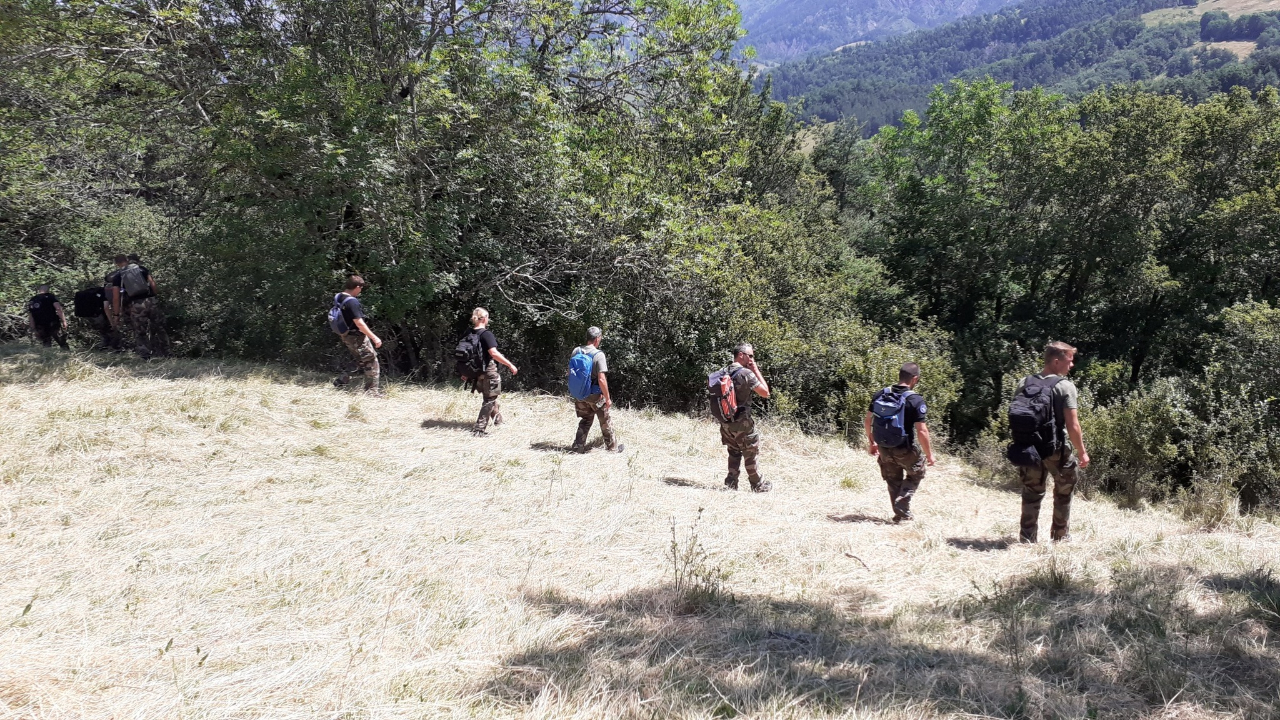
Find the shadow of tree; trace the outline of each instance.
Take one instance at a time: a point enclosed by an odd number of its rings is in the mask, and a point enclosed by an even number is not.
[[[35,383],[55,379],[78,379],[97,372],[123,377],[147,379],[192,380],[219,378],[234,380],[257,378],[284,384],[311,385],[331,383],[332,376],[284,365],[252,364],[208,358],[159,358],[144,360],[133,354],[91,351],[66,351],[10,343],[0,345],[0,383]]]
[[[963,550],[982,552],[1005,550],[1015,544],[1015,540],[1007,538],[947,538],[946,543],[950,546]]]
[[[561,707],[566,713],[618,718],[758,715],[769,717],[820,714],[902,712],[921,717],[956,715],[1014,718],[1124,718],[1146,716],[1176,702],[1188,717],[1235,711],[1242,717],[1272,718],[1279,707],[1280,653],[1259,622],[1247,634],[1238,628],[1249,612],[1230,608],[1201,613],[1189,599],[1201,582],[1183,568],[1126,568],[1116,571],[1111,588],[1103,590],[1077,569],[1043,568],[948,604],[896,608],[890,615],[880,611],[876,595],[861,589],[822,599],[783,600],[765,595],[738,595],[689,613],[671,585],[640,589],[603,601],[580,600],[552,592],[524,596],[553,629],[508,658],[476,688],[479,696],[502,706],[523,709]]]

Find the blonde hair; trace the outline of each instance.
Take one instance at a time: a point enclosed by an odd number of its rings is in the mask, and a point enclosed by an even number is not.
[[[1044,348],[1044,356],[1046,361],[1051,361],[1057,359],[1068,359],[1074,357],[1077,351],[1076,348],[1060,341],[1052,341]]]
[[[489,312],[484,308],[478,307],[473,310],[471,317],[471,323],[473,327],[477,326],[482,322],[488,320],[489,316]]]

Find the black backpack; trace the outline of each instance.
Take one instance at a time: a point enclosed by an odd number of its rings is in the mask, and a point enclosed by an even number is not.
[[[456,372],[464,381],[475,381],[484,371],[484,366],[480,336],[483,331],[483,328],[475,328],[462,337],[455,348]]]
[[[76,317],[85,318],[94,318],[102,316],[104,312],[105,293],[102,287],[93,287],[76,292],[73,301],[73,312]]]
[[[1007,450],[1007,457],[1014,464],[1020,466],[1038,466],[1044,459],[1059,451],[1058,432],[1053,404],[1053,389],[1062,378],[1056,377],[1050,379],[1028,376],[1010,404],[1008,415],[1012,441]]]

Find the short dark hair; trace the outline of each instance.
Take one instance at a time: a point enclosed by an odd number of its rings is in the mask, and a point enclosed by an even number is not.
[[[359,287],[363,287],[367,284],[362,277],[358,275],[351,275],[347,280],[344,286],[344,290],[351,290]]]
[[[920,367],[917,363],[911,362],[901,365],[899,372],[899,382],[907,382],[920,375]]]
[[[114,259],[114,262],[117,264],[128,263],[128,257],[123,254],[117,254]]]
[[[42,283],[38,285],[36,289],[38,293],[45,293],[49,292],[50,288],[49,284]]]
[[[741,343],[736,345],[734,351],[734,358],[739,354],[750,353],[754,353],[754,347],[749,343]]]

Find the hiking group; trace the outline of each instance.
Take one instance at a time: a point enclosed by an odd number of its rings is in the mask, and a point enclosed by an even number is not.
[[[163,314],[160,309],[156,285],[149,270],[142,265],[138,255],[121,255],[114,257],[114,268],[106,273],[102,285],[96,285],[77,292],[74,297],[73,314],[87,323],[100,337],[98,349],[119,351],[132,343],[135,352],[145,359],[168,353],[169,343]],[[27,306],[29,331],[34,339],[49,348],[55,341],[62,349],[68,349],[67,337],[68,325],[63,305],[46,283],[37,287],[37,294],[30,299]]]
[[[1078,418],[1078,390],[1066,376],[1073,367],[1076,349],[1060,341],[1045,346],[1043,370],[1019,381],[1008,410],[1012,440],[1006,456],[1017,467],[1023,488],[1020,541],[1037,542],[1040,509],[1049,476],[1053,478],[1053,509],[1050,536],[1054,541],[1069,540],[1069,516],[1078,470],[1090,464]],[[863,420],[869,453],[875,457],[887,488],[895,524],[914,519],[911,503],[934,460],[926,399],[915,390],[922,376],[919,364],[910,361],[899,368],[898,382],[873,394]],[[720,439],[727,451],[726,489],[737,490],[743,465],[752,492],[769,492],[774,486],[762,477],[758,463],[762,438],[751,411],[754,397],[770,398],[770,387],[757,363],[753,346],[744,342],[733,349],[733,363],[708,375],[707,392],[710,412],[719,423]],[[609,414],[613,404],[601,328],[588,327],[582,344],[569,354],[566,377],[578,424],[571,451],[587,452],[589,431],[597,420],[607,452],[622,452]],[[471,313],[470,328],[455,348],[455,373],[483,399],[471,432],[485,436],[491,421],[495,427],[504,423],[499,403],[502,382],[498,366],[505,366],[514,377],[519,369],[499,350],[486,308],[477,308]],[[328,323],[355,359],[367,393],[379,394],[378,336],[368,327],[359,297],[366,284],[360,276],[351,276],[333,301]],[[334,383],[343,387],[350,382],[350,373],[339,376]]]

